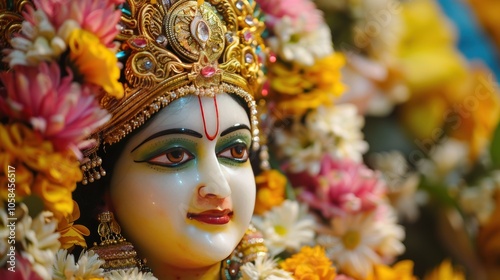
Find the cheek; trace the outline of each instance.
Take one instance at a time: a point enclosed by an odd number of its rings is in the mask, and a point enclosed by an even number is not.
[[[173,228],[181,226],[185,219],[189,202],[192,196],[192,186],[196,185],[191,181],[189,177],[182,176],[172,172],[159,172],[148,167],[137,166],[137,168],[121,171],[117,167],[119,174],[123,175],[113,179],[111,183],[111,201],[116,212],[116,214],[125,230],[131,227],[139,227],[151,230],[170,230]],[[163,223],[158,223],[158,221],[163,221]]]
[[[252,170],[250,166],[244,168],[233,170],[231,170],[231,174],[230,183],[232,190],[235,211],[238,211],[240,215],[244,217],[244,220],[248,220],[249,222],[253,213],[255,203],[256,189],[254,175]]]

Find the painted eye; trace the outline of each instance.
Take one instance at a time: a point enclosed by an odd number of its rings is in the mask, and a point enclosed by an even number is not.
[[[194,158],[194,156],[184,148],[172,148],[159,155],[154,157],[147,161],[150,163],[156,164],[169,167],[175,167],[185,163]]]
[[[245,144],[236,144],[227,148],[219,153],[218,155],[225,158],[232,159],[242,162],[245,162],[248,158],[249,157],[248,150]]]

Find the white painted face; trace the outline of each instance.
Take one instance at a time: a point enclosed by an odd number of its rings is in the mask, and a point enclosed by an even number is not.
[[[110,196],[113,209],[127,237],[134,245],[142,257],[171,266],[182,268],[197,268],[215,264],[230,255],[241,239],[250,222],[253,211],[255,196],[255,182],[248,156],[251,139],[249,119],[244,109],[226,93],[215,98],[190,96],[175,101],[155,115],[138,133],[131,137],[117,160],[111,183]]]

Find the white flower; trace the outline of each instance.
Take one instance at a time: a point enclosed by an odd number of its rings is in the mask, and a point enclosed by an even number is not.
[[[404,237],[404,232],[403,228],[395,223],[395,217],[390,216],[384,211],[377,212],[361,213],[353,215],[337,216],[331,220],[331,227],[328,229],[323,229],[317,240],[318,244],[324,247],[329,258],[337,265],[339,269],[354,277],[365,279],[371,270],[374,264],[386,263],[398,254],[402,253],[404,247],[400,240]]]
[[[408,171],[408,164],[402,153],[398,151],[393,151],[389,152],[379,153],[373,155],[370,159],[373,168],[381,172],[386,180],[388,188],[388,195],[392,205],[397,211],[398,215],[401,219],[405,219],[409,221],[415,221],[419,215],[419,211],[417,190],[420,179],[419,175],[416,173]]]
[[[315,141],[310,138],[307,128],[296,121],[289,130],[278,128],[277,127],[274,133],[275,139],[278,149],[279,156],[289,161],[289,170],[293,172],[299,172],[306,171],[311,174],[318,174],[320,170],[320,165],[323,154],[323,150],[320,142]]]
[[[422,159],[416,162],[420,173],[433,180],[445,181],[449,185],[457,185],[458,174],[469,168],[468,155],[469,152],[467,144],[461,141],[454,139],[448,138],[439,141],[439,143],[424,139],[422,140],[416,140],[417,147],[424,153],[429,153],[429,159]]]
[[[60,235],[56,232],[57,226],[57,221],[49,211],[43,211],[33,219],[29,216],[26,209],[24,217],[16,225],[16,235],[19,234],[16,238],[22,238],[20,241],[23,249],[21,253],[23,257],[27,259],[32,265],[34,271],[43,279],[51,279],[52,271],[52,265],[55,260],[55,253],[60,247],[60,243],[58,239]]]
[[[56,261],[53,267],[54,272],[53,279],[58,280],[83,280],[88,279],[94,277],[103,277],[103,270],[99,267],[104,264],[104,260],[100,260],[98,255],[93,251],[82,251],[78,260],[76,264],[74,258],[73,254],[68,254],[67,250],[62,249],[57,252],[56,257]]]
[[[490,218],[496,206],[495,202],[494,195],[497,190],[493,181],[494,180],[483,179],[478,186],[473,186],[465,188],[460,191],[458,201],[463,210],[467,213],[475,215],[478,220],[480,224],[486,223]]]
[[[314,236],[314,232],[315,222],[313,218],[307,214],[307,209],[305,205],[300,205],[297,201],[285,200],[280,206],[276,206],[262,216],[254,216],[252,220],[255,226],[264,236],[265,244],[268,248],[270,253],[274,256],[286,250],[299,250],[302,245],[312,243]]]
[[[106,273],[104,279],[109,280],[158,280],[153,274],[149,272],[145,273],[139,271],[137,267],[133,269],[125,270],[114,270]]]
[[[317,110],[313,111],[306,116],[306,126],[309,130],[309,136],[312,141],[319,141],[324,151],[330,154],[335,158],[349,159],[358,162],[362,162],[362,154],[368,150],[368,144],[363,139],[363,134],[361,130],[364,124],[364,118],[357,113],[357,109],[354,105],[348,104],[339,104],[332,106],[319,106]]]
[[[395,258],[401,254],[405,251],[405,247],[402,242],[405,236],[405,232],[403,227],[397,223],[397,217],[395,212],[393,208],[388,205],[380,205],[375,214],[376,224],[377,230],[383,238],[377,246],[377,252],[381,257],[384,264],[389,264],[394,262]]]
[[[276,268],[276,264],[275,260],[268,258],[268,254],[264,255],[260,254],[262,255],[258,255],[254,263],[250,262],[245,263],[244,265],[239,268],[242,274],[242,280],[290,280],[294,279],[289,272]]]
[[[293,22],[293,20],[286,16],[285,16],[276,22],[274,29],[276,36],[269,38],[268,42],[271,49],[285,60],[289,62],[296,62],[303,65],[310,66],[314,64],[316,60],[324,57],[333,53],[333,49],[332,44],[330,30],[326,23],[320,23],[320,26],[312,32],[305,32],[305,25],[307,20],[300,20]]]
[[[15,65],[35,65],[42,61],[49,61],[56,58],[65,51],[67,47],[64,36],[67,36],[68,30],[72,29],[66,27],[79,25],[74,21],[69,21],[65,28],[61,28],[61,31],[56,31],[54,26],[50,22],[46,14],[42,10],[38,10],[30,14],[35,24],[25,20],[22,24],[22,32],[23,36],[16,37],[11,40],[13,50],[9,52],[4,61],[8,63],[11,68]]]
[[[289,129],[277,128],[274,132],[275,140],[278,150],[278,156],[287,161],[289,171],[297,173],[305,171],[312,175],[316,175],[319,173],[322,159],[327,152],[334,158],[349,159],[356,162],[361,162],[363,153],[368,150],[368,146],[367,142],[363,140],[363,134],[361,130],[364,124],[364,118],[358,114],[355,106],[350,104],[340,104],[333,106],[321,106],[307,114],[304,125],[299,121],[295,120]]]

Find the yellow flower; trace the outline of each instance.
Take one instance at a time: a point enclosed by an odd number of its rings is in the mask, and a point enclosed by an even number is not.
[[[402,121],[407,129],[422,143],[437,144],[446,131],[447,135],[467,143],[469,147],[469,159],[473,161],[484,151],[499,121],[500,111],[500,100],[492,79],[492,75],[487,69],[478,67],[472,69],[465,75],[458,76],[451,82],[434,89],[430,89],[427,93],[415,96],[401,107]],[[429,152],[430,147],[425,147],[425,153]]]
[[[72,248],[75,244],[85,248],[87,247],[85,240],[83,236],[89,236],[90,232],[88,228],[82,225],[74,225],[74,223],[80,216],[80,210],[78,205],[75,200],[73,202],[74,205],[72,214],[66,216],[65,219],[61,219],[59,222],[57,231],[62,235],[59,239],[61,243],[61,249],[67,249]]]
[[[59,220],[73,211],[73,204],[71,196],[72,191],[76,188],[76,183],[82,179],[82,176],[79,164],[72,151],[60,152],[55,152],[53,146],[49,141],[45,141],[38,135],[29,128],[19,123],[7,125],[0,124],[0,157],[3,158],[2,163],[16,167],[16,198],[21,200],[23,196],[33,194],[39,196],[44,202],[45,208],[54,213],[55,217]],[[1,186],[3,196],[6,193],[7,183]],[[0,181],[5,182],[5,172],[0,179]],[[17,174],[19,170],[19,181],[17,181]],[[7,169],[4,166],[3,173]],[[18,186],[20,191],[17,192]]]
[[[336,276],[336,270],[333,266],[331,261],[327,257],[323,248],[319,246],[312,247],[304,246],[300,252],[291,256],[280,263],[280,267],[286,271],[291,272],[293,275],[294,279],[309,280],[309,279],[320,280],[333,280]]]
[[[415,0],[413,1],[407,1],[402,3],[402,16],[404,21],[405,31],[399,47],[399,58],[403,75],[409,86],[415,92],[424,93],[429,89],[440,85],[448,81],[453,80],[456,75],[463,75],[466,71],[466,67],[463,59],[459,52],[455,46],[456,37],[439,8],[438,4],[432,0]]]
[[[287,184],[286,178],[283,174],[276,170],[272,169],[263,172],[256,177],[257,190],[256,203],[254,212],[259,215],[264,213],[269,210],[273,207],[279,205],[284,201],[285,190],[286,182]]]
[[[70,59],[76,65],[79,74],[83,76],[84,81],[102,87],[106,93],[117,98],[121,98],[123,95],[123,86],[118,80],[120,77],[120,71],[115,53],[101,44],[98,37],[88,31],[81,29],[75,29],[69,36],[68,43],[70,50]]]
[[[343,55],[337,52],[318,60],[313,66],[287,65],[280,62],[273,63],[269,68],[270,83],[271,91],[270,98],[276,101],[278,109],[285,114],[295,114],[300,115],[306,112],[307,110],[316,108],[322,105],[331,105],[336,97],[340,96],[344,90],[344,86],[341,81],[341,76],[340,69],[345,63],[345,59]]]
[[[414,263],[410,260],[404,260],[398,262],[391,267],[383,264],[377,264],[374,266],[374,270],[372,274],[366,280],[414,280],[418,279],[413,275],[413,269]]]
[[[476,160],[488,145],[494,131],[498,124],[500,113],[500,100],[499,93],[495,85],[495,81],[492,80],[493,74],[484,68],[477,67],[471,70],[467,78],[454,83],[456,95],[454,100],[451,101],[450,108],[454,111],[456,115],[460,116],[459,123],[454,123],[450,130],[450,135],[469,144],[469,154],[471,160]]]
[[[424,280],[465,280],[465,276],[464,276],[463,272],[460,271],[454,268],[449,260],[445,260],[436,268],[430,273],[424,277]]]

